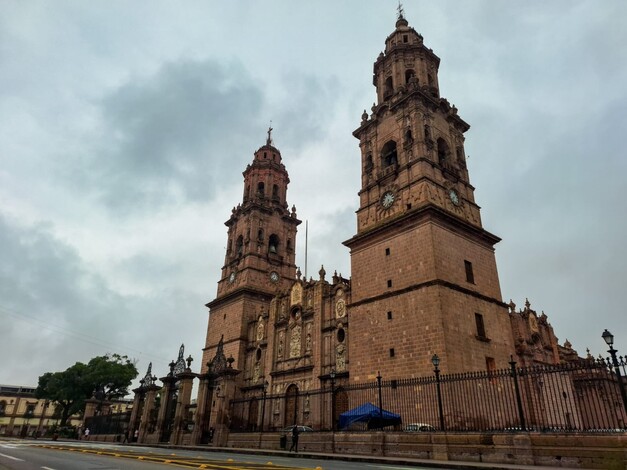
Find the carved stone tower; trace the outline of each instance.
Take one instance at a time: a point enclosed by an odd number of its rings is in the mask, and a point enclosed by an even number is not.
[[[233,208],[231,216],[225,224],[228,228],[227,250],[215,300],[207,304],[210,309],[209,323],[203,357],[203,371],[216,352],[217,346],[223,336],[224,355],[234,357],[233,367],[241,370],[244,366],[246,339],[249,323],[257,319],[260,314],[267,314],[272,297],[292,283],[296,277],[295,250],[297,227],[300,223],[293,206],[290,212],[286,199],[289,177],[281,158],[281,152],[272,145],[270,127],[266,144],[255,152],[253,162],[244,170],[244,192],[242,202]]]
[[[476,204],[465,161],[464,136],[469,126],[440,94],[438,79],[439,58],[423,44],[423,37],[409,26],[401,11],[394,32],[386,38],[385,48],[374,64],[374,83],[378,99],[370,115],[364,111],[361,126],[352,134],[360,140],[362,175],[359,208],[357,212],[357,234],[345,243],[351,250],[352,281],[350,370],[351,380],[359,381],[374,377],[379,370],[387,378],[432,374],[431,356],[438,353],[444,373],[505,367],[513,348],[507,307],[502,301],[493,247],[500,239],[482,228],[480,207]]]

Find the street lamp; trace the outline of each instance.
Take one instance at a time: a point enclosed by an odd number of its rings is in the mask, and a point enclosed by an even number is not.
[[[438,355],[434,354],[431,359],[431,361],[434,367],[434,371],[436,379],[436,386],[438,405],[439,416],[440,426],[440,430],[443,431],[445,430],[444,421],[442,401],[441,395],[440,382],[440,371],[439,369],[440,359]]]
[[[336,372],[334,368],[332,368],[330,372],[331,388],[331,415],[332,431],[335,431],[335,384]]]
[[[617,358],[617,350],[613,349],[614,337],[606,328],[602,334],[602,337],[610,349],[607,351],[611,354],[612,362],[617,377],[625,411],[627,414],[627,395],[620,370],[620,365]]]
[[[265,413],[266,401],[267,390],[269,386],[269,384],[267,380],[264,381],[263,390],[263,397],[262,410],[261,423],[261,427],[260,432],[263,432],[264,428]]]

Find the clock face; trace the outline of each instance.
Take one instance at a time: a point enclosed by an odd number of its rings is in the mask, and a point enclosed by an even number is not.
[[[234,282],[236,278],[236,274],[235,272],[231,272],[231,273],[229,277],[229,282],[232,283]]]
[[[453,189],[452,188],[449,192],[449,197],[454,205],[459,206],[461,202],[458,193]]]
[[[393,192],[391,191],[386,191],[383,195],[381,199],[381,204],[385,210],[391,207],[395,200],[395,196]]]
[[[272,271],[270,274],[270,280],[275,283],[279,281],[280,277],[278,273],[276,271]]]

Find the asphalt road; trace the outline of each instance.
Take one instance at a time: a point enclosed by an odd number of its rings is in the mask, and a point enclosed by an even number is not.
[[[239,470],[258,470],[267,469],[280,470],[295,469],[312,470],[316,469],[327,470],[392,470],[415,469],[416,467],[333,460],[319,460],[308,458],[302,458],[296,455],[270,456],[229,452],[204,452],[189,450],[169,450],[157,448],[88,442],[58,442],[39,440],[1,440],[0,445],[0,470],[140,470],[165,469],[164,464],[176,468]]]

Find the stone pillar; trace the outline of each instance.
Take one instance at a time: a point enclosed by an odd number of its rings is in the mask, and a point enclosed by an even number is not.
[[[193,380],[197,375],[191,372],[190,368],[186,368],[184,372],[177,375],[179,382],[179,393],[176,407],[176,411],[174,421],[174,429],[170,438],[170,444],[182,444],[183,435],[187,430],[187,421],[186,417],[191,400],[191,395],[193,384]]]
[[[150,415],[155,406],[155,402],[156,394],[161,388],[155,385],[146,386],[143,410],[139,422],[139,429],[138,442],[146,442],[146,437],[149,431]]]
[[[165,428],[168,408],[169,404],[170,396],[172,389],[175,385],[177,378],[169,374],[168,376],[160,378],[163,384],[160,407],[158,416],[157,421],[157,435],[158,437],[157,442],[161,442]]]
[[[236,375],[240,372],[235,369],[226,369],[216,382],[216,391],[214,395],[215,408],[214,408],[210,418],[210,426],[215,429],[213,443],[215,446],[222,447],[226,446],[231,424],[231,412],[230,401],[235,398],[236,388]]]
[[[133,437],[135,430],[139,428],[139,424],[142,417],[140,413],[140,409],[145,402],[145,397],[146,391],[145,387],[140,387],[133,390],[135,395],[134,397],[133,406],[127,430],[129,441],[131,441]]]
[[[95,415],[96,414],[96,410],[99,403],[99,400],[95,399],[96,398],[93,398],[85,400],[85,409],[83,417],[83,429],[85,428],[84,424],[86,419],[91,417]]]
[[[195,417],[194,429],[192,433],[191,440],[191,445],[197,445],[201,444],[203,433],[206,427],[210,424],[206,422],[207,416],[211,409],[211,402],[209,401],[211,397],[211,391],[210,386],[212,382],[212,377],[208,374],[198,375],[200,379],[197,397],[197,405]]]

